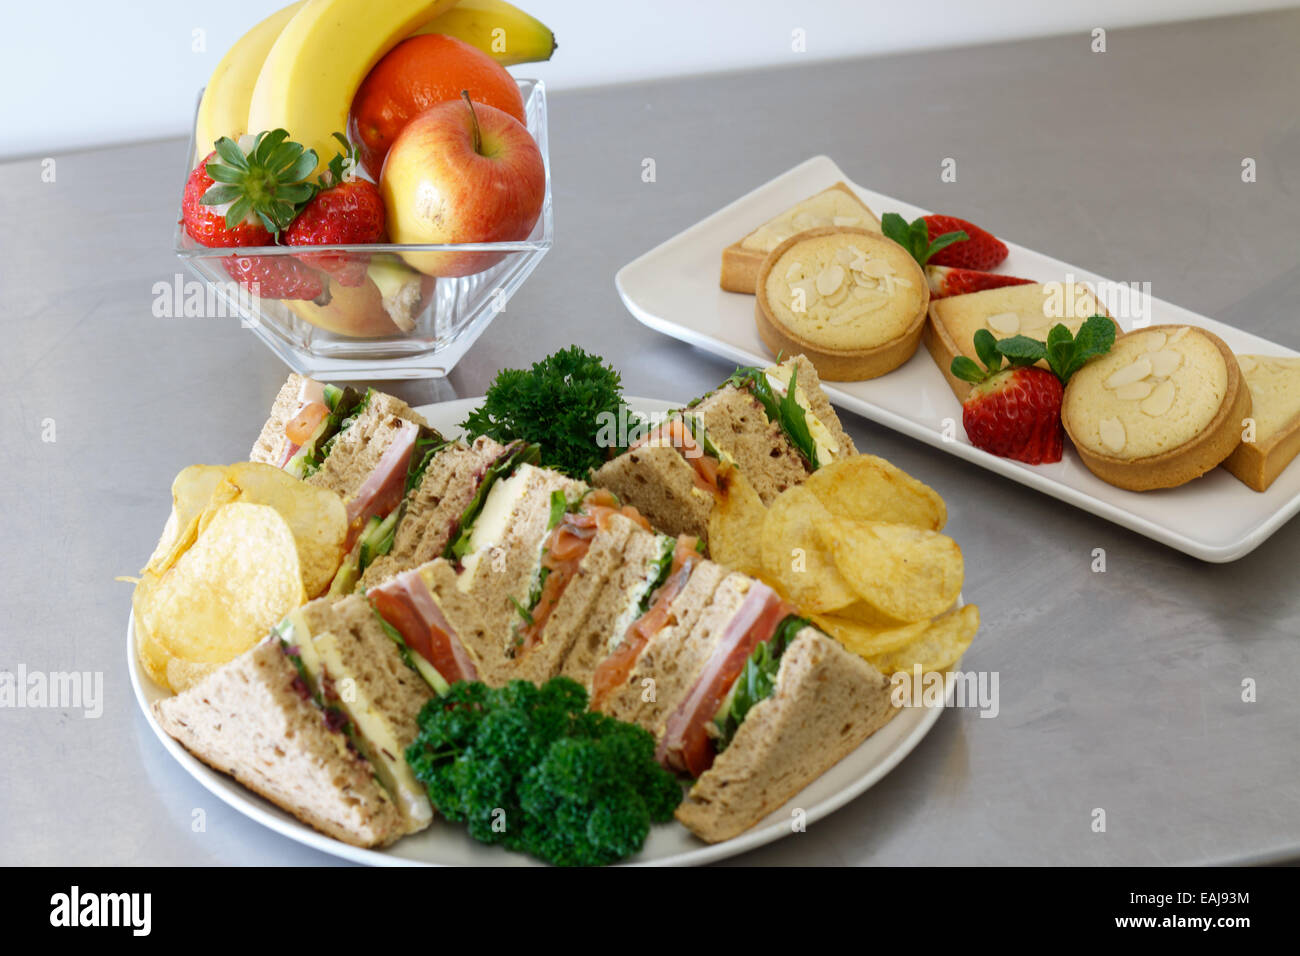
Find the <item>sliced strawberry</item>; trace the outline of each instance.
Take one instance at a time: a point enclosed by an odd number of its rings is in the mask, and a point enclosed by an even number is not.
[[[997,372],[973,388],[963,405],[963,425],[972,444],[993,454],[1033,464],[1061,461],[1064,438],[1061,413],[1063,388],[1059,379],[1051,371],[1031,366],[1010,368]]]
[[[1006,259],[1008,252],[1007,246],[990,233],[967,221],[956,217],[944,215],[929,215],[924,217],[931,242],[941,236],[957,232],[965,232],[967,239],[955,242],[929,256],[929,263],[986,272]]]
[[[963,404],[963,425],[972,444],[988,452],[1032,464],[1055,462],[1061,460],[1064,438],[1061,411],[1064,386],[1079,368],[1110,349],[1115,337],[1115,325],[1107,316],[1095,315],[1085,321],[1074,336],[1063,323],[1051,328],[1046,343],[1021,334],[998,341],[986,328],[975,331],[972,344],[984,367],[964,354],[953,358],[950,368],[952,376],[974,385]],[[1010,365],[1003,369],[1004,358]],[[1043,361],[1049,368],[1037,366]]]
[[[335,134],[344,147],[344,154],[335,156],[320,178],[321,189],[304,207],[285,234],[286,242],[291,245],[344,245],[382,242],[385,232],[385,209],[381,193],[375,184],[365,180],[348,178],[355,167],[355,146],[340,134]],[[366,281],[369,256],[364,254],[302,253],[299,258],[328,273],[343,286],[362,286]]]
[[[328,303],[330,297],[327,278],[322,274],[289,255],[271,256],[232,256],[223,260],[223,266],[232,279],[255,292],[262,299],[313,300],[322,305]]]
[[[1019,284],[1031,284],[1034,280],[999,274],[946,266],[928,265],[925,270],[931,293],[931,300]]]

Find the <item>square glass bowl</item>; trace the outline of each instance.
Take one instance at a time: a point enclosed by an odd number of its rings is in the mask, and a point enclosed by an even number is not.
[[[362,287],[346,288],[330,280],[330,301],[322,306],[310,301],[264,298],[232,279],[225,267],[230,257],[302,257],[305,247],[208,248],[190,238],[179,221],[173,238],[176,253],[206,286],[204,300],[217,317],[236,317],[299,374],[331,380],[421,378],[442,377],[449,372],[534,269],[553,243],[553,221],[545,91],[542,81],[519,79],[529,130],[541,152],[546,174],[542,213],[530,236],[523,241],[468,244],[391,244],[312,246],[311,252],[368,262],[368,280]],[[481,272],[454,278],[426,276],[410,268],[399,255],[425,252],[480,255],[486,264]],[[196,148],[192,134],[185,177],[193,167]]]

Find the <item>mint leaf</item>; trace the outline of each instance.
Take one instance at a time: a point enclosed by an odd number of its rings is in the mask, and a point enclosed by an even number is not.
[[[989,371],[996,371],[1002,366],[1002,356],[999,352],[998,342],[991,332],[986,329],[979,329],[974,333],[973,342],[977,355]]]
[[[984,370],[973,360],[965,356],[957,356],[952,360],[950,371],[953,376],[964,381],[975,383],[981,382],[985,376]]]
[[[1063,324],[1057,322],[1048,333],[1046,345],[1047,360],[1052,371],[1064,381],[1064,373],[1073,355],[1073,337],[1069,329]]]
[[[996,351],[1006,357],[1012,366],[1025,366],[1034,364],[1047,357],[1047,350],[1044,343],[1024,335],[1019,335],[996,342]]]
[[[928,228],[927,230],[927,240],[929,247],[925,259],[927,261],[940,251],[955,243],[969,240],[968,234],[962,230],[941,234],[932,241],[928,241]],[[925,265],[926,261],[920,264]]]
[[[1084,322],[1074,340],[1074,350],[1062,376],[1063,383],[1067,383],[1070,377],[1092,359],[1109,351],[1115,340],[1115,325],[1107,316],[1093,315]]]

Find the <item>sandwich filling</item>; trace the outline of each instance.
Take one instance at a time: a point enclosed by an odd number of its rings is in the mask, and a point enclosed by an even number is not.
[[[659,576],[639,603],[639,614],[623,635],[616,635],[617,644],[596,667],[592,677],[591,698],[593,709],[598,709],[611,692],[626,684],[638,659],[651,639],[665,628],[675,623],[672,607],[673,603],[686,587],[692,573],[704,559],[701,542],[693,536],[680,535],[672,544],[669,560],[659,562]]]
[[[570,504],[562,491],[552,492],[548,535],[544,540],[538,575],[531,590],[527,606],[517,605],[523,622],[515,626],[514,643],[518,653],[525,653],[540,643],[548,621],[570,583],[577,574],[598,533],[607,529],[614,515],[622,515],[647,531],[651,531],[649,523],[634,507],[623,506],[611,492],[603,489],[588,491],[576,504]]]
[[[450,683],[462,680],[478,680],[477,668],[455,631],[443,613],[426,581],[417,569],[397,574],[383,584],[366,591],[366,598],[384,624],[398,635],[402,643],[436,671],[442,683],[442,694]]]
[[[320,401],[309,398],[285,427],[287,444],[282,469],[301,479],[307,478],[319,470],[325,459],[335,446],[337,436],[350,427],[368,406],[375,392],[369,388],[363,393],[350,386],[340,389],[334,386],[321,386],[310,379],[303,391],[310,391],[309,386],[318,386],[321,390]]]
[[[668,718],[664,735],[657,748],[656,759],[671,769],[698,777],[710,767],[718,751],[716,744],[716,718],[756,649],[775,635],[783,621],[792,616],[795,609],[766,584],[755,581],[725,627],[699,677],[686,697]]]
[[[507,516],[510,510],[502,504],[507,495],[497,494],[489,507],[493,494],[522,464],[535,464],[540,458],[540,447],[516,441],[509,443],[498,457],[486,465],[479,477],[475,494],[454,524],[443,556],[456,564],[459,571],[465,558],[479,549],[476,539],[476,526],[486,513],[487,517],[483,525],[493,524],[492,518],[500,512]],[[481,539],[484,535],[480,533],[477,537]]]

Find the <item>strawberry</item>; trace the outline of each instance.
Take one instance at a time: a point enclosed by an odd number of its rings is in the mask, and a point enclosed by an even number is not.
[[[927,265],[925,269],[932,300],[995,288],[1019,284],[1031,284],[1034,280],[1026,279],[1005,275],[939,265]]]
[[[919,218],[909,223],[896,213],[885,213],[881,220],[882,232],[884,236],[898,243],[924,268],[932,257],[953,244],[967,239],[967,233],[960,231],[956,231],[942,235],[932,236],[924,218]]]
[[[223,260],[223,266],[232,279],[253,290],[260,298],[300,300],[311,299],[322,305],[327,304],[330,298],[327,278],[321,273],[287,254],[270,256],[231,256]]]
[[[317,189],[303,180],[316,168],[316,153],[288,140],[286,130],[279,129],[253,137],[247,152],[228,136],[217,140],[215,149],[189,174],[183,199],[182,218],[187,234],[204,246],[236,246],[267,245],[284,230]]]
[[[930,259],[934,264],[981,271],[992,269],[1006,259],[1008,252],[1007,246],[990,233],[965,220],[945,215],[930,215],[923,217],[932,243],[938,238],[959,231],[965,233],[965,240],[951,244],[946,248],[931,255]]]
[[[349,178],[344,168],[356,169],[355,146],[340,134],[334,134],[344,146],[345,155],[336,155],[320,178],[321,188],[300,212],[285,234],[288,245],[342,245],[381,242],[385,236],[385,207],[378,187],[370,181]],[[366,282],[369,256],[362,254],[302,253],[299,258],[326,272],[344,286],[361,286]]]
[[[1075,337],[1063,323],[1051,328],[1046,343],[1021,335],[998,341],[986,328],[974,334],[974,347],[985,368],[964,355],[953,358],[950,371],[955,377],[975,384],[963,404],[963,425],[972,444],[993,454],[1033,464],[1061,461],[1064,439],[1061,410],[1064,387],[1073,373],[1093,358],[1108,351],[1115,340],[1114,324],[1107,318],[1096,314],[1085,321]],[[1046,360],[1050,368],[1040,368],[1035,363]],[[1004,358],[1010,363],[1008,368],[1002,368]]]

